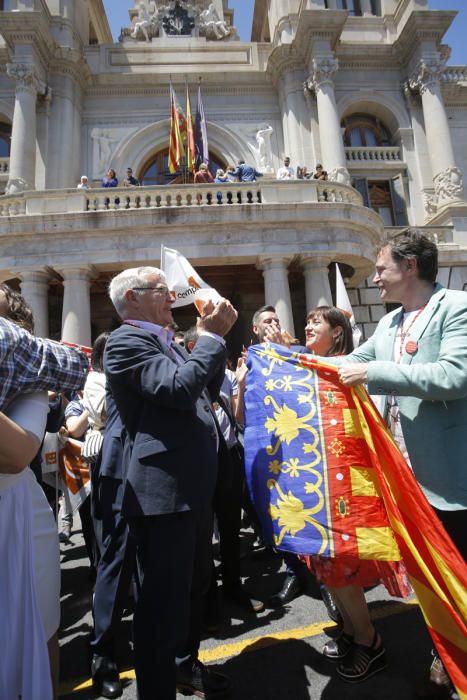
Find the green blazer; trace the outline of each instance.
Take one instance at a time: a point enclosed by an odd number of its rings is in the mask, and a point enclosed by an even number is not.
[[[408,339],[417,343],[417,350],[412,356],[404,351],[400,364],[394,361],[394,341],[403,310],[399,308],[383,317],[371,338],[345,358],[344,362],[368,362],[368,389],[370,394],[384,398],[380,410],[384,417],[388,394],[396,396],[400,409],[401,425],[414,473],[427,498],[434,507],[443,510],[467,509],[467,292],[447,290],[437,283],[428,304],[410,329]]]

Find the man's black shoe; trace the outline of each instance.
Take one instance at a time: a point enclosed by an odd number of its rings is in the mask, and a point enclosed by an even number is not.
[[[100,696],[107,698],[117,698],[121,696],[123,691],[117,667],[113,660],[106,656],[101,656],[97,654],[92,654],[91,671],[93,687],[96,693]]]
[[[265,606],[263,601],[253,598],[240,582],[232,585],[223,585],[223,595],[227,598],[241,606],[247,610],[256,613],[261,612]]]
[[[338,624],[342,623],[342,617],[338,608],[329,590],[324,586],[320,586],[320,593],[330,619]]]
[[[231,682],[228,677],[213,670],[196,660],[196,661],[181,665],[177,670],[177,691],[185,695],[194,695],[199,698],[209,700],[222,697],[230,697]]]
[[[271,597],[269,603],[271,607],[278,608],[290,602],[301,595],[304,591],[304,587],[299,579],[298,575],[287,575],[287,576],[280,592]]]

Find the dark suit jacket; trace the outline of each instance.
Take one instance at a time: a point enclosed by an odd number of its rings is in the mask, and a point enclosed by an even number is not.
[[[101,452],[99,475],[119,480],[123,479],[122,459],[123,455],[122,443],[121,439],[123,426],[118,409],[108,385],[106,391],[106,412],[107,418]]]
[[[201,336],[194,350],[180,366],[157,337],[145,330],[125,324],[113,332],[107,342],[104,361],[107,378],[124,426],[125,438],[123,466],[126,479],[122,510],[126,517],[164,514],[206,507],[211,504],[217,473],[216,426],[206,388],[216,396],[224,376],[226,353],[224,346],[210,336]]]

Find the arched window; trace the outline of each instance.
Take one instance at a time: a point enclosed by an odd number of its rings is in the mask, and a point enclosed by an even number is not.
[[[173,183],[193,182],[193,176],[190,172],[184,176],[182,170],[178,173],[174,174],[169,171],[168,160],[169,149],[166,148],[150,158],[143,166],[140,172],[139,179],[142,184],[146,186],[153,185],[165,185]],[[210,158],[209,167],[211,174],[215,177],[216,173],[219,168],[225,169],[227,165],[225,161],[211,152],[209,154]]]
[[[385,126],[375,117],[368,115],[357,114],[343,119],[341,126],[345,129],[344,134],[344,145],[347,147],[378,147],[391,145],[391,137],[389,132]]]
[[[0,122],[0,158],[8,158],[10,155],[11,129],[11,125],[4,122]]]

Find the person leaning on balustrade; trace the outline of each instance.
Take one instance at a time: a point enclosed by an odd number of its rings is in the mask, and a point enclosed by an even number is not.
[[[198,184],[209,184],[214,182],[214,179],[212,175],[209,171],[207,164],[201,163],[199,170],[195,173],[194,178],[194,182]]]

